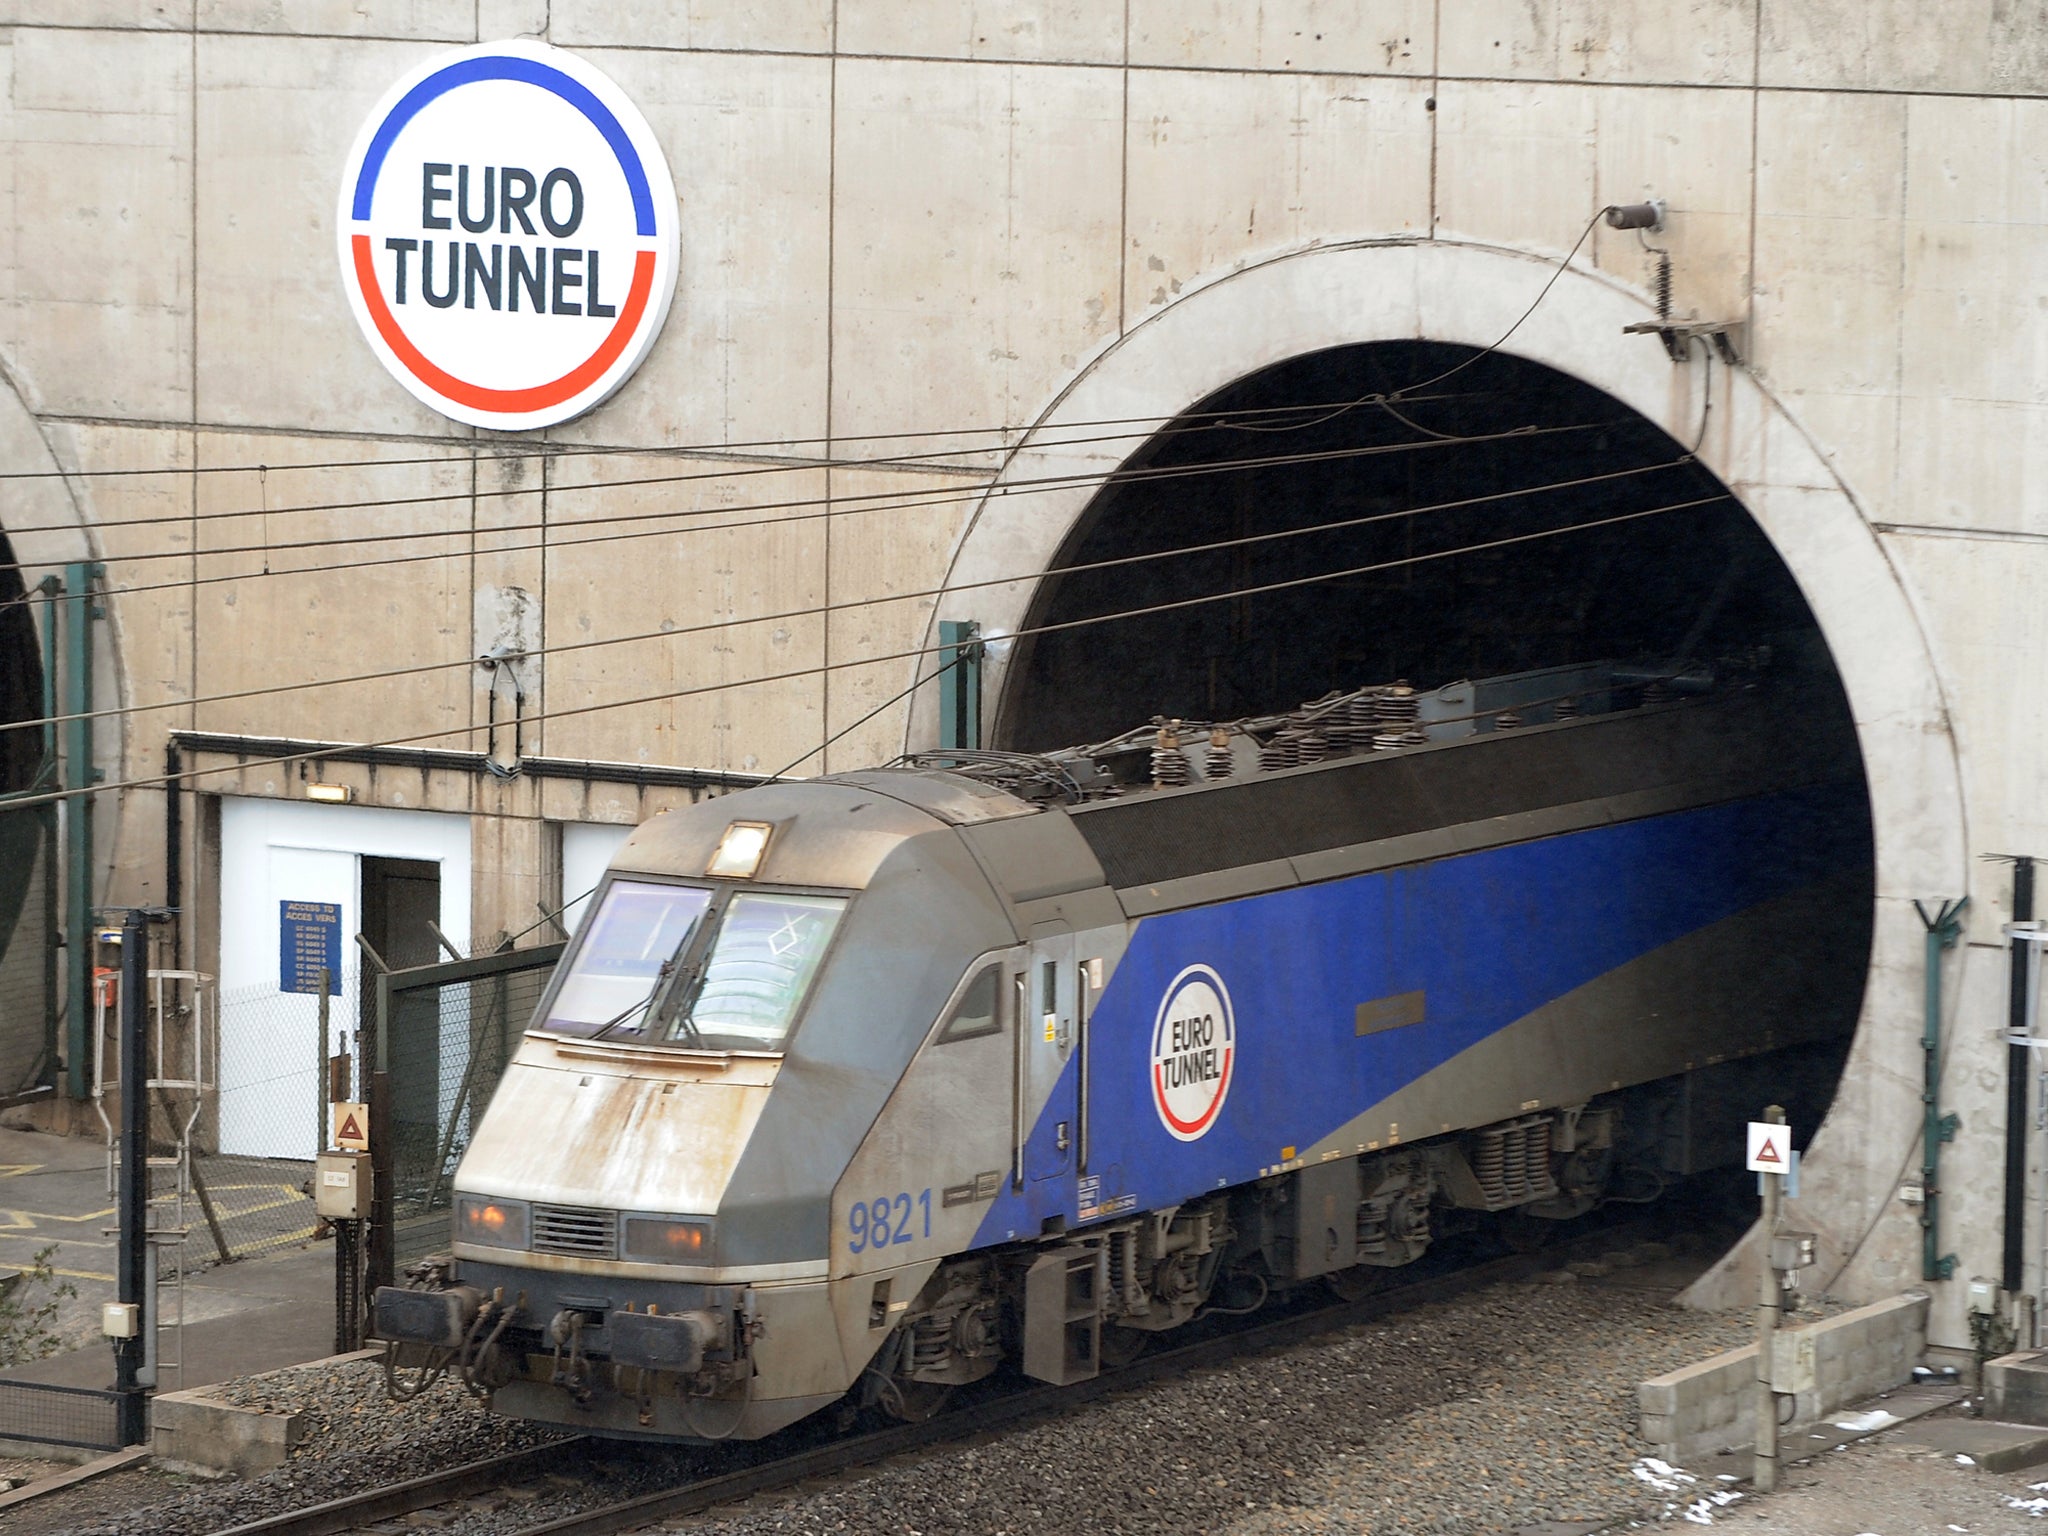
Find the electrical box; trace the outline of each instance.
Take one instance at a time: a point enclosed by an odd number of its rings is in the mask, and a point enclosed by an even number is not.
[[[1996,1288],[1990,1280],[1974,1277],[1967,1283],[1968,1313],[1989,1316],[1997,1312]]]
[[[1813,1233],[1793,1232],[1778,1232],[1771,1237],[1770,1265],[1773,1270],[1785,1272],[1811,1266],[1815,1263],[1815,1238]]]
[[[111,1302],[102,1304],[102,1332],[105,1337],[116,1339],[131,1339],[137,1336],[140,1330],[140,1307],[134,1303]]]
[[[322,1151],[316,1157],[314,1198],[316,1213],[323,1218],[357,1220],[367,1219],[371,1208],[372,1160],[368,1153]]]

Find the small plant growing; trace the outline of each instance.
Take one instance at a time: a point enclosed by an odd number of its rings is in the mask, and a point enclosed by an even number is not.
[[[50,1264],[57,1248],[52,1244],[35,1253],[28,1266],[8,1279],[0,1279],[0,1368],[48,1356],[62,1347],[63,1340],[53,1327],[62,1302],[77,1295],[76,1287],[69,1281],[58,1281]]]

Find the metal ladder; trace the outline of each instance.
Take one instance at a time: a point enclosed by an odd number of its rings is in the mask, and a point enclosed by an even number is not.
[[[208,1009],[214,998],[213,976],[195,970],[150,969],[147,973],[150,1053],[158,1074],[145,1079],[141,1089],[157,1098],[176,1131],[176,1155],[147,1157],[149,1196],[146,1219],[144,1361],[139,1380],[144,1387],[159,1389],[167,1372],[183,1385],[182,1329],[185,1321],[185,1243],[191,1232],[185,1204],[192,1191],[192,1135],[212,1083],[204,1075],[205,1044],[214,1023]],[[107,1089],[120,1090],[117,1052],[106,1049],[107,1016],[114,989],[102,983],[94,986],[95,1031],[93,1103],[106,1137],[108,1195],[112,1199],[118,1191],[120,1139],[104,1108]],[[186,1022],[185,1076],[171,1076],[166,1041],[167,1021],[175,1016]],[[191,1095],[181,1123],[171,1095]],[[169,1324],[163,1320],[162,1287],[172,1290]],[[168,1189],[158,1190],[158,1169],[175,1170]],[[165,1325],[171,1330],[168,1353],[159,1338]],[[116,1068],[109,1077],[109,1057]]]

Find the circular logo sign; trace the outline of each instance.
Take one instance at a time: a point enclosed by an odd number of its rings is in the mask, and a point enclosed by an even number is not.
[[[1157,1015],[1151,1049],[1152,1093],[1160,1120],[1171,1135],[1184,1142],[1199,1139],[1214,1125],[1228,1094],[1234,1065],[1234,1024],[1229,995],[1219,975],[1208,966],[1194,965],[1182,970],[1169,985]]]
[[[338,242],[344,285],[364,335],[389,369],[420,401],[456,420],[503,431],[542,427],[578,416],[603,401],[635,370],[663,326],[677,277],[677,209],[667,164],[646,121],[610,80],[572,55],[543,45],[511,40],[439,56],[398,82],[365,122],[351,153],[338,204]]]

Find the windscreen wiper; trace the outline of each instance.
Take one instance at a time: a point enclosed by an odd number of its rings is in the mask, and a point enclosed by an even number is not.
[[[627,1018],[636,1013],[644,1013],[661,993],[668,978],[671,965],[671,961],[664,961],[657,973],[654,983],[646,995],[607,1021],[587,1038],[594,1040],[603,1038],[615,1029],[620,1027]]]

